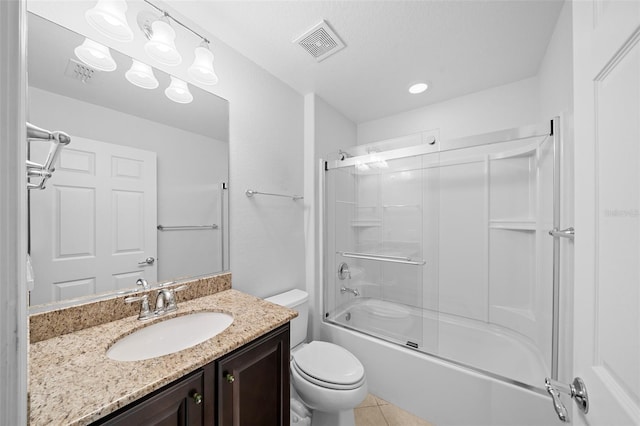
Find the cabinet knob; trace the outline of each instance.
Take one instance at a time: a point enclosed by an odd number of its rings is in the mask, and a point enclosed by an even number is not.
[[[234,376],[231,374],[227,373],[226,375],[226,379],[228,383],[233,383],[235,380]]]
[[[196,405],[200,405],[202,402],[203,398],[201,394],[197,392],[194,392],[191,396],[193,400]]]

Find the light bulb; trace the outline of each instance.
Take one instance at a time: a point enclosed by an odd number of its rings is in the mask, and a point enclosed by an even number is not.
[[[165,89],[165,95],[170,99],[175,102],[184,104],[192,102],[193,97],[189,90],[186,82],[175,77],[171,76],[171,82],[169,87]]]
[[[102,35],[117,41],[126,42],[133,40],[133,33],[127,22],[126,13],[128,7],[125,0],[98,0],[95,7],[86,11],[85,16],[86,21],[96,30]]]
[[[128,81],[137,86],[146,89],[154,89],[158,87],[159,83],[154,74],[152,68],[148,65],[133,59],[131,68],[125,73],[125,76]]]
[[[82,44],[74,49],[74,52],[79,59],[86,64],[98,70],[110,72],[115,70],[117,67],[116,63],[111,56],[109,49],[105,46],[90,39],[86,38]]]
[[[208,43],[204,42],[199,46],[195,48],[195,60],[188,70],[189,75],[197,82],[207,85],[213,85],[218,83],[218,78],[214,71],[213,64],[214,56],[208,47]]]
[[[144,46],[146,53],[153,59],[161,64],[173,66],[180,64],[182,60],[182,58],[175,45],[175,32],[166,20],[157,20],[152,23],[152,35],[150,39]]]

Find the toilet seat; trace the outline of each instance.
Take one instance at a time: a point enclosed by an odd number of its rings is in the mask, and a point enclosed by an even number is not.
[[[362,386],[365,380],[364,368],[358,359],[346,349],[332,343],[317,341],[313,341],[294,353],[292,359],[291,366],[301,377],[312,383],[325,388],[340,390],[351,390]]]

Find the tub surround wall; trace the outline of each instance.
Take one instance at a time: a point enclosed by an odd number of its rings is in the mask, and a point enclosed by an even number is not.
[[[138,320],[135,315],[30,344],[29,367],[30,423],[34,425],[51,424],[83,425],[88,424],[154,391],[269,332],[286,323],[297,316],[297,312],[231,289],[227,289],[214,294],[182,302],[177,312],[165,316],[169,318],[198,311],[217,311],[231,313],[235,319],[232,325],[220,334],[200,344],[176,353],[142,361],[121,362],[108,359],[105,352],[116,340],[149,324]],[[206,287],[212,283],[202,282]],[[118,302],[125,305],[119,297]]]
[[[154,301],[153,295],[157,292],[157,288],[146,291],[97,301],[89,301],[71,306],[30,315],[29,320],[30,344],[118,320],[138,314],[140,307],[139,303],[128,304],[124,302],[125,298],[134,295],[149,293],[152,310]],[[231,272],[177,283],[173,287],[184,284],[189,285],[186,289],[175,294],[179,305],[183,302],[218,293],[222,291],[231,289]]]

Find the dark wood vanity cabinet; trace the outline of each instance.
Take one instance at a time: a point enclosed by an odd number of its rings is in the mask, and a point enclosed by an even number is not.
[[[133,403],[112,415],[95,423],[96,425],[125,426],[139,425],[170,426],[200,426],[204,424],[205,405],[203,400],[205,379],[203,369],[190,374],[142,399]]]
[[[96,422],[95,425],[144,426],[201,426],[282,426],[289,425],[289,367],[290,347],[289,323],[280,327],[190,374]]]
[[[281,328],[233,352],[217,362],[216,375],[217,399],[216,410],[217,426],[280,426],[289,425],[289,404],[290,398],[289,375],[290,341],[288,324],[285,329]]]

